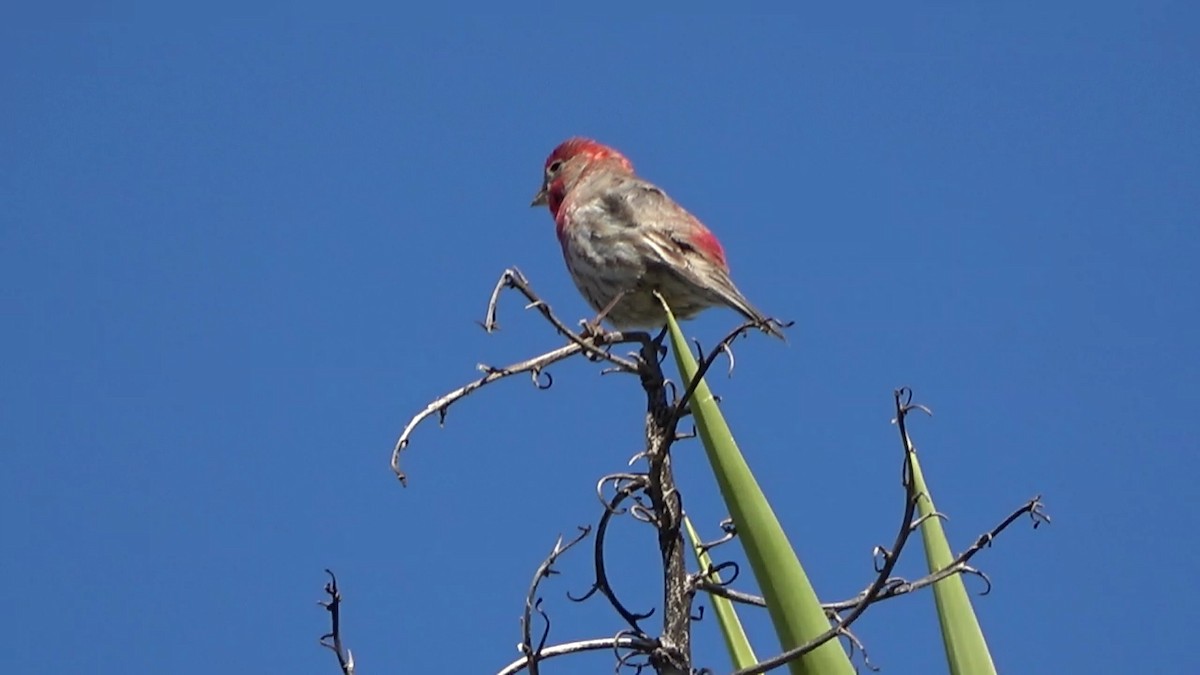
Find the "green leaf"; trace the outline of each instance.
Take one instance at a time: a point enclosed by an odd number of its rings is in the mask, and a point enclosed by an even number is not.
[[[707,385],[701,380],[690,402],[691,412],[726,505],[737,529],[737,534],[764,597],[781,645],[786,650],[799,646],[828,631],[830,625],[796,554],[740,451]],[[837,639],[831,639],[812,651],[788,664],[792,675],[852,675],[855,671]],[[691,382],[698,366],[678,325],[668,307],[667,316],[672,346],[683,382]]]
[[[722,596],[709,593],[710,603],[717,617],[733,666],[738,669],[746,668],[753,665],[758,661],[731,600]],[[684,521],[701,573],[712,568],[711,556],[700,548],[701,542],[689,518],[685,514]],[[721,583],[720,574],[714,571],[706,575],[706,579],[715,583]]]
[[[951,675],[994,675],[996,671],[982,631],[966,591],[961,575],[956,574],[934,583],[933,590],[947,660]],[[933,515],[936,511],[914,451],[911,456],[914,488],[919,497],[917,503],[918,514],[923,518],[921,529],[928,570],[932,573],[948,567],[954,559],[939,517]]]

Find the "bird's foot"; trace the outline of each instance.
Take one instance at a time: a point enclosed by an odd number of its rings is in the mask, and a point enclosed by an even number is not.
[[[582,321],[584,335],[589,334],[599,336],[605,335],[607,332],[602,328],[601,324],[608,316],[627,293],[627,291],[619,291],[599,313],[590,321]]]
[[[606,338],[609,333],[601,324],[599,319],[591,320],[580,320],[580,336],[585,339],[590,339],[595,343],[601,342]]]
[[[772,317],[768,317],[758,322],[757,327],[767,334],[780,339],[786,343],[787,339],[782,329],[789,328],[795,324],[795,321],[783,321]]]

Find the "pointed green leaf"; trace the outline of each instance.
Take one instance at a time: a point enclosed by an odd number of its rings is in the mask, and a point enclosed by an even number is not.
[[[953,575],[934,583],[933,590],[947,660],[952,675],[995,675],[996,671],[983,634],[966,591],[961,575]],[[912,460],[914,487],[919,497],[917,505],[918,513],[924,519],[920,527],[929,571],[933,573],[950,565],[954,559],[939,518],[932,515],[936,510],[922,474],[915,451]]]
[[[712,608],[717,617],[734,668],[741,669],[754,665],[758,661],[733,604],[728,598],[710,593],[709,597]],[[689,518],[685,514],[684,521],[701,573],[712,568],[711,558],[706,551],[700,550],[701,542]],[[713,572],[705,577],[715,583],[720,583],[721,579],[719,573]]]
[[[760,586],[781,645],[786,650],[803,644],[827,631],[830,625],[796,554],[741,453],[707,385],[701,380],[690,402],[690,408],[700,437],[756,580]],[[835,638],[788,664],[792,675],[852,675],[855,671],[840,643]],[[678,325],[668,308],[667,317],[672,346],[683,383],[691,382],[698,366]]]

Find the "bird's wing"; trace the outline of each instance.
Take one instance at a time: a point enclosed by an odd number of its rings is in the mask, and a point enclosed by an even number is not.
[[[640,230],[652,254],[660,260],[663,268],[680,276],[684,281],[713,293],[726,304],[753,321],[766,322],[766,317],[749,302],[732,282],[722,246],[713,234],[694,216],[673,200],[662,190],[649,182],[634,178],[609,193],[607,209],[620,211],[612,216]]]
[[[706,262],[726,269],[727,265],[722,246],[713,234],[694,216],[668,196],[663,190],[645,180],[635,179],[625,183],[620,189],[612,191],[610,195],[623,204],[627,218],[653,240],[673,242],[675,248],[660,252],[667,258],[663,262],[675,262],[679,253],[685,254],[689,259],[698,256]]]

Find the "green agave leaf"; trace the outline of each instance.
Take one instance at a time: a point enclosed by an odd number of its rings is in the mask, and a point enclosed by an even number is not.
[[[740,451],[707,385],[702,381],[695,390],[690,406],[697,429],[751,568],[763,594],[780,642],[785,650],[799,646],[827,631],[830,625],[796,554]],[[792,675],[852,675],[855,671],[840,643],[835,638],[788,664]],[[689,383],[699,368],[680,329],[668,307],[667,316],[672,346],[683,382]]]
[[[709,597],[712,608],[717,617],[733,666],[738,669],[746,668],[758,662],[732,602],[728,598],[710,593]],[[684,524],[692,544],[692,549],[702,572],[711,568],[712,562],[708,553],[700,548],[702,542],[698,536],[689,518],[685,515]],[[706,576],[710,581],[721,583],[720,573],[713,572]]]
[[[933,590],[947,661],[952,675],[994,675],[996,671],[983,634],[964,585],[961,575],[954,575],[934,583]],[[919,497],[917,507],[918,513],[923,519],[921,531],[929,573],[944,569],[955,560],[939,518],[932,515],[936,511],[914,451],[912,458],[914,487]]]

